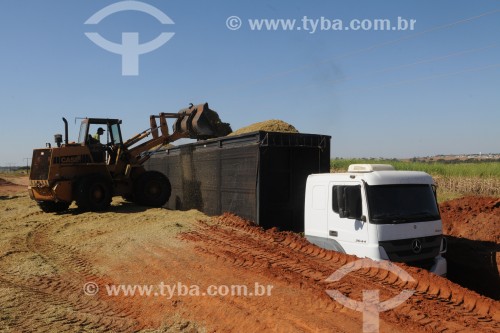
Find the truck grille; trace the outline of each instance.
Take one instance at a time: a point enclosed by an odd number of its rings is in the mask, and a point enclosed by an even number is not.
[[[417,261],[408,262],[409,265],[412,266],[424,269],[430,271],[435,262],[434,258],[429,258],[431,259],[428,259]]]
[[[391,261],[411,263],[412,262],[423,262],[427,259],[435,258],[439,253],[442,235],[433,236],[389,241],[380,241],[379,245],[383,247]],[[420,250],[414,248],[417,240],[420,245]]]
[[[47,180],[49,172],[51,156],[51,149],[35,149],[33,152],[32,164],[31,168],[30,177],[31,180]]]

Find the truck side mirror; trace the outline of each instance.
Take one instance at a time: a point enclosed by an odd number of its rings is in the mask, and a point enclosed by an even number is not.
[[[339,198],[343,197],[342,196],[342,192],[340,190],[341,186],[333,186],[332,191],[332,208],[335,213],[339,213]],[[340,191],[340,196],[339,194]]]
[[[348,216],[347,203],[346,192],[347,186],[339,186],[339,192],[340,192],[338,196],[339,198],[339,214],[340,218],[347,218]]]
[[[361,190],[361,186],[349,186],[346,194],[347,218],[360,220],[362,217],[362,205]]]
[[[362,219],[361,188],[360,184],[353,186],[334,186],[332,192],[332,207],[333,211],[339,214],[340,218],[357,219]]]
[[[437,204],[438,201],[437,196],[437,186],[433,184],[432,186],[431,184],[432,190]]]

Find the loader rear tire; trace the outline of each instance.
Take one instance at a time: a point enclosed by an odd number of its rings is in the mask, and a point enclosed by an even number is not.
[[[83,211],[102,211],[108,209],[111,203],[112,195],[111,190],[111,186],[105,178],[100,176],[90,176],[81,180],[77,188],[76,203],[79,209]]]
[[[147,171],[139,176],[135,183],[134,190],[134,201],[141,205],[153,207],[161,207],[167,202],[171,194],[171,185],[167,177],[162,173],[155,171]]]
[[[56,213],[65,211],[69,208],[70,204],[71,203],[64,202],[44,201],[37,201],[37,203],[41,210],[46,213]]]

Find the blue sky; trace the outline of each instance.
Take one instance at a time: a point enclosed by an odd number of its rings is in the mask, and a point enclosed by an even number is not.
[[[208,102],[233,129],[268,119],[282,119],[296,126],[302,132],[332,135],[332,157],[407,157],[454,153],[500,152],[500,1],[304,1],[236,1],[232,0],[192,1],[157,0],[144,2],[154,6],[169,16],[176,24],[164,25],[145,13],[130,11],[114,13],[95,26],[84,25],[85,21],[99,10],[118,1],[70,0],[1,0],[0,5],[0,79],[1,145],[0,166],[25,163],[22,158],[30,157],[33,149],[53,141],[53,134],[63,132],[62,116],[70,121],[70,140],[76,140],[78,125],[74,117],[105,117],[122,119],[124,136],[128,137],[148,126],[149,115],[161,112],[175,112],[191,103]],[[248,19],[301,19],[305,16],[315,19],[389,19],[395,21],[399,17],[416,20],[415,31],[317,31],[313,34],[306,31],[251,31]],[[152,40],[164,31],[176,33],[172,39],[155,51],[139,56],[139,76],[123,76],[121,72],[121,56],[98,47],[85,36],[84,32],[97,32],[110,41],[120,43],[122,32],[139,32],[141,44]],[[226,28],[226,19],[235,14],[244,22],[239,31]]]

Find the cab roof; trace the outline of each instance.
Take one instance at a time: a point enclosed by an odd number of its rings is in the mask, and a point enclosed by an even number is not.
[[[344,182],[364,180],[369,185],[386,185],[409,184],[434,184],[433,178],[427,173],[419,171],[375,171],[367,173],[352,172],[350,173],[336,173],[314,174],[308,176],[317,180],[324,181],[340,181]]]
[[[122,122],[123,121],[119,119],[101,118],[84,118],[83,120],[82,118],[82,123],[100,124],[104,125],[111,124],[109,125],[116,124],[121,124]]]
[[[408,184],[434,184],[433,178],[427,173],[419,171],[396,171],[393,166],[386,164],[354,164],[349,166],[348,172],[344,173],[315,174],[310,176],[323,181],[351,181],[362,180],[369,185],[385,185]]]

